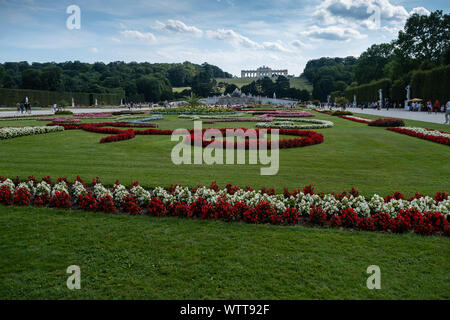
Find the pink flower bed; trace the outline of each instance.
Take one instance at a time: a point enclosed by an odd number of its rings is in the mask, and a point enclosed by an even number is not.
[[[263,117],[305,117],[315,117],[315,115],[311,113],[307,112],[270,112],[264,114]]]
[[[80,119],[72,118],[54,117],[56,118],[40,118],[36,120],[41,121],[47,121],[58,122],[73,123],[82,121]]]

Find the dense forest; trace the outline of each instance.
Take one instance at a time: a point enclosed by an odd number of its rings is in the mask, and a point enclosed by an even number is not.
[[[447,98],[447,92],[450,85],[448,72],[450,61],[450,15],[436,10],[428,16],[415,14],[408,19],[403,30],[399,32],[398,37],[390,43],[375,44],[362,53],[359,58],[350,57],[344,58],[323,58],[309,61],[304,70],[303,74],[313,85],[313,97],[322,101],[327,101],[327,96],[336,97],[359,93],[367,99],[375,99],[379,85],[383,85],[385,96],[398,101],[404,100],[406,86],[411,84],[413,94],[420,95],[425,99]],[[425,83],[431,90],[422,90]],[[435,90],[437,85],[443,90]],[[440,78],[435,77],[440,74]]]
[[[181,87],[190,86],[198,95],[204,95],[213,90],[215,84],[212,79],[218,77],[231,79],[232,75],[215,66],[206,63],[199,65],[186,62],[181,64],[155,63],[138,63],[112,62],[107,64],[100,62],[92,64],[74,61],[59,63],[48,63],[6,62],[0,65],[0,88],[15,89],[26,89],[56,91],[97,93],[101,94],[110,93],[119,94],[129,101],[154,101],[173,99],[172,87]]]

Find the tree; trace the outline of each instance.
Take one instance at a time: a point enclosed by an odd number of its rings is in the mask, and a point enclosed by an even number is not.
[[[420,60],[428,60],[432,62],[439,62],[446,45],[450,42],[450,14],[443,14],[442,10],[438,10],[428,15],[423,15],[415,14],[408,18],[403,31],[399,32],[398,40],[395,43],[396,47],[406,56]]]
[[[190,96],[185,97],[185,99],[190,106],[190,107],[195,108],[196,106],[201,105],[201,103],[200,98],[195,94],[193,94]]]
[[[213,89],[215,85],[215,80],[212,80],[208,72],[203,71],[194,77],[194,78],[192,82],[192,91],[197,95],[202,97],[206,97],[213,93]]]
[[[58,91],[63,91],[62,70],[61,68],[55,65],[49,65],[42,70],[41,79],[41,83],[42,81],[41,87],[43,90]]]
[[[371,81],[380,79],[384,77],[384,68],[389,61],[392,57],[394,47],[390,44],[382,44],[378,45],[372,45],[371,47],[361,54],[360,58],[358,59],[354,69],[354,75],[355,79],[359,84],[363,84],[371,82]]]
[[[172,89],[170,85],[168,80],[163,78],[152,75],[147,76],[142,76],[136,81],[137,93],[144,96],[146,101],[158,102],[163,100],[170,99],[172,95]]]
[[[28,69],[22,72],[22,88],[27,89],[32,89],[37,90],[41,89],[42,81],[41,79],[42,73],[40,70],[36,69]]]
[[[240,89],[234,84],[226,84],[225,89],[224,95],[225,94],[229,94],[233,93],[236,89]]]

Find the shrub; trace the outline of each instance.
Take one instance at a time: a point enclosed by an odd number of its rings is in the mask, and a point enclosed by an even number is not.
[[[353,115],[353,113],[348,111],[343,111],[337,110],[331,113],[332,116],[340,116]]]
[[[384,212],[382,212],[372,215],[372,220],[374,224],[376,229],[381,231],[385,231],[389,229],[392,224],[392,219],[388,213]]]
[[[57,111],[53,114],[58,115],[73,115],[73,112],[68,110],[64,110],[66,111]]]
[[[131,215],[136,215],[140,214],[142,210],[140,206],[138,204],[136,197],[132,194],[128,194],[123,197],[123,199],[122,206],[124,211],[130,214]]]
[[[310,211],[309,219],[311,223],[316,224],[323,225],[323,223],[327,220],[327,216],[324,210],[320,207],[313,206]]]
[[[21,187],[15,191],[14,198],[14,205],[25,206],[29,205],[31,196],[30,192],[27,188],[23,187]]]
[[[148,212],[150,216],[155,216],[157,217],[161,216],[165,216],[167,211],[163,201],[161,199],[154,197],[148,204]]]
[[[92,211],[94,212],[98,210],[98,204],[95,198],[92,194],[93,193],[90,193],[84,196],[80,195],[79,199],[79,205],[82,210],[88,211]]]
[[[63,192],[56,191],[54,195],[51,198],[50,202],[50,206],[58,208],[63,208],[70,209],[71,207],[71,199],[69,194],[63,191]]]
[[[107,195],[104,197],[100,197],[98,200],[98,211],[101,211],[105,213],[114,213],[116,210],[116,208],[113,200],[111,196]]]
[[[404,121],[402,119],[392,118],[379,118],[369,123],[369,126],[386,127],[404,127],[405,125]]]
[[[0,190],[0,203],[4,205],[12,205],[14,200],[13,195],[11,191],[8,186],[4,185],[3,185]]]

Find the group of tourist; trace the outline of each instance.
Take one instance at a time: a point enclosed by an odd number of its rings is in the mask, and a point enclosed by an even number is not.
[[[31,114],[31,103],[27,102],[23,103],[17,103],[17,113],[20,114],[24,114],[24,111],[27,114]]]

